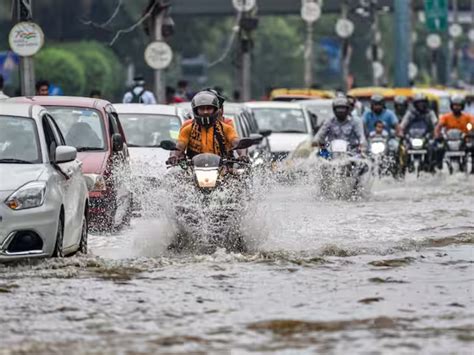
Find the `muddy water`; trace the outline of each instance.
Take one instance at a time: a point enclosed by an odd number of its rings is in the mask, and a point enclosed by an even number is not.
[[[237,254],[218,250],[212,255],[169,252],[166,247],[174,232],[174,225],[162,218],[143,218],[135,220],[130,228],[117,235],[90,237],[91,256],[41,261],[0,267],[0,354],[61,354],[66,353],[89,354],[224,353],[253,353],[310,354],[314,353],[415,354],[473,354],[474,339],[474,179],[461,176],[448,177],[441,175],[400,183],[388,180],[374,182],[372,195],[366,200],[351,202],[322,200],[312,186],[303,183],[292,186],[273,184],[245,221],[249,253]]]

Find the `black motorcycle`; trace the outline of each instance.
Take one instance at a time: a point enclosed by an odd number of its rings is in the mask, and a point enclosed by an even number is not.
[[[461,130],[457,129],[451,129],[444,133],[444,160],[448,168],[450,175],[457,171],[464,172],[466,169],[467,162],[466,145],[466,141],[465,136]]]

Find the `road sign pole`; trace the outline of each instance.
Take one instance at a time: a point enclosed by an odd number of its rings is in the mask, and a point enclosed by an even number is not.
[[[31,96],[35,95],[35,80],[34,61],[33,56],[20,56],[20,70],[21,92],[23,96]],[[32,0],[17,0],[17,13],[19,22],[26,20],[32,20]]]
[[[395,57],[395,86],[400,87],[409,87],[409,74],[408,69],[410,61],[412,57],[411,34],[411,0],[395,0]]]
[[[166,103],[165,90],[164,91],[165,84],[165,80],[163,70],[157,69],[159,70],[155,70],[154,77],[155,78],[154,85],[155,85],[154,90],[157,102],[162,104]],[[154,24],[154,36],[156,41],[162,41],[163,37],[162,36],[162,27],[164,16],[164,11],[160,11],[160,13],[155,17]]]
[[[306,88],[310,88],[313,83],[313,60],[314,62],[313,36],[314,22],[307,22],[307,30],[305,47],[304,54],[304,80]]]

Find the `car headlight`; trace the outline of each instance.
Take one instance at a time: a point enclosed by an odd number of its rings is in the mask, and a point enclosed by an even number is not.
[[[38,207],[44,203],[46,192],[46,182],[36,181],[25,184],[6,199],[5,203],[10,209],[15,210],[20,210]]]
[[[105,180],[103,176],[98,174],[84,174],[88,190],[92,192],[95,192],[106,191],[106,184]]]
[[[423,139],[419,138],[414,138],[412,139],[411,140],[411,144],[414,149],[418,149],[422,148],[424,143]]]

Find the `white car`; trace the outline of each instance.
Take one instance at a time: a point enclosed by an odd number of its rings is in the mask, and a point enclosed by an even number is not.
[[[267,101],[262,102],[249,102],[244,105],[252,111],[260,130],[271,130],[271,134],[268,138],[272,155],[274,160],[281,160],[287,157],[289,153],[296,149],[300,143],[313,137],[314,131],[310,116],[306,110],[298,103]]]
[[[77,151],[74,147],[66,146],[62,134],[46,109],[41,106],[32,104],[2,104],[0,106],[0,260],[6,260],[30,257],[42,257],[55,256],[59,257],[79,251],[83,253],[87,253],[88,221],[88,192],[85,180],[81,171],[81,163],[76,160]]]
[[[181,126],[184,121],[184,111],[174,106],[162,105],[128,104],[114,104],[124,130],[128,146],[135,194],[139,194],[151,186],[154,186],[158,180],[166,171],[166,167],[165,163],[169,156],[169,152],[157,147],[162,140],[177,140]]]

